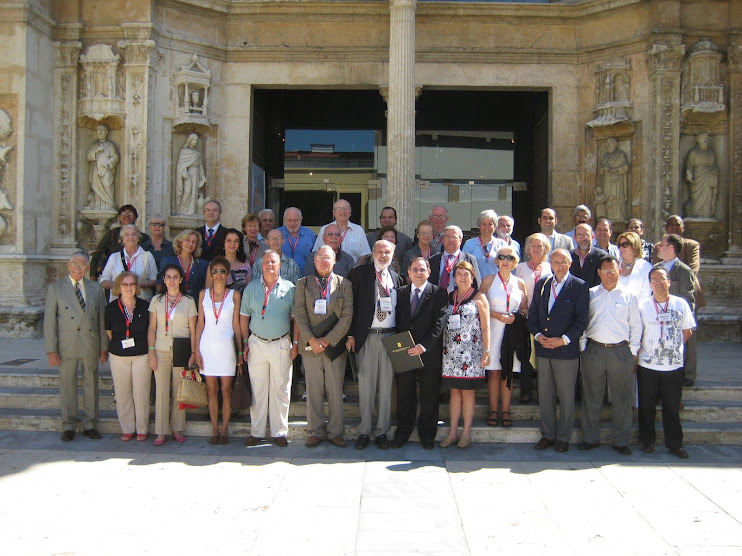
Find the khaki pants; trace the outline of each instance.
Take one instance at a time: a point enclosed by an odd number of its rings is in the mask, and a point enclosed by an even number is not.
[[[117,412],[122,432],[127,433],[148,434],[150,406],[149,402],[152,373],[148,363],[148,355],[132,356],[123,357],[110,354],[110,364],[115,390]]]
[[[155,372],[156,384],[155,423],[155,435],[166,435],[172,432],[181,432],[185,429],[186,419],[186,411],[178,408],[178,403],[176,399],[178,386],[181,376],[179,376],[184,367],[172,367],[172,353],[168,351],[156,351],[158,360],[157,371]]]
[[[343,435],[344,429],[343,388],[345,369],[348,357],[346,353],[341,354],[333,361],[323,353],[319,355],[305,355],[303,359],[305,367],[307,398],[307,417],[309,434],[323,439],[326,430],[328,438]],[[327,394],[329,414],[329,421],[326,428],[324,420],[324,393]]]
[[[266,435],[266,423],[270,421],[271,437],[286,437],[288,433],[288,415],[292,374],[291,343],[289,335],[273,342],[264,342],[252,334],[249,339],[248,366],[253,398],[250,410],[252,436],[263,439]]]
[[[99,400],[98,395],[98,358],[71,358],[63,357],[59,366],[60,388],[60,401],[62,430],[76,430],[78,425],[78,365],[82,367],[83,403],[84,410],[83,429],[87,430],[95,428],[98,417]]]

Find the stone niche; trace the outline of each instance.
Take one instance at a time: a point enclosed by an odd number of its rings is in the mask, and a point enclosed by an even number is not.
[[[104,44],[90,46],[86,54],[80,56],[81,73],[80,90],[80,98],[78,102],[78,125],[93,130],[101,123],[105,124],[110,130],[117,130],[124,126],[125,102],[121,94],[123,87],[119,86],[118,69],[120,57],[114,54],[111,46]]]
[[[694,44],[689,50],[683,68],[681,111],[684,117],[692,117],[693,113],[698,114],[713,114],[725,112],[724,88],[721,78],[721,67],[722,55],[716,45],[708,39],[704,39]]]
[[[631,90],[631,67],[629,58],[619,58],[601,62],[596,67],[594,77],[594,94],[593,119],[586,124],[590,127],[597,128],[613,126],[613,134],[624,134],[633,131],[634,127],[630,117],[633,107],[630,94]]]
[[[17,174],[16,139],[17,135],[12,127],[17,118],[17,95],[0,95],[0,245],[11,245],[15,243],[17,236],[17,226],[16,213],[17,199],[16,178]]]
[[[201,136],[211,129],[208,115],[211,72],[199,63],[197,54],[193,54],[190,63],[184,66],[174,74],[173,82],[177,95],[173,126],[175,132],[185,133],[194,132]]]

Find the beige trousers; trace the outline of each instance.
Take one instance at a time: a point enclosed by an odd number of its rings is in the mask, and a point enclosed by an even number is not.
[[[252,334],[248,341],[248,366],[253,398],[250,410],[252,436],[262,438],[266,436],[266,424],[269,419],[271,437],[286,437],[288,433],[288,415],[292,374],[291,341],[288,336],[272,342],[264,342]]]
[[[148,434],[150,406],[149,402],[152,373],[148,363],[148,355],[132,356],[124,357],[110,354],[110,364],[115,390],[117,412],[122,432],[127,433]]]
[[[155,373],[156,383],[155,422],[155,435],[166,435],[172,432],[181,432],[185,429],[186,419],[186,410],[178,409],[178,403],[176,399],[178,386],[181,376],[179,376],[184,367],[172,367],[172,352],[156,350],[158,360],[157,369]]]

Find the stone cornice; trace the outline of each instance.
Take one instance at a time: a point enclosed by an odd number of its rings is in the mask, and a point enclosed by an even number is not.
[[[4,22],[22,22],[27,24],[46,36],[51,37],[53,36],[56,23],[50,15],[46,13],[35,3],[15,1],[10,2],[0,3],[0,18]]]

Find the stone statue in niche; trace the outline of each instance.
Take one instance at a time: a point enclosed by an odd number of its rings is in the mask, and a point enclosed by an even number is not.
[[[713,218],[715,214],[719,170],[716,164],[714,151],[709,148],[709,133],[703,132],[696,135],[696,145],[687,154],[685,165],[685,179],[688,183],[689,193],[689,200],[684,203],[684,213],[685,217],[706,218]]]
[[[176,214],[195,215],[199,207],[203,202],[203,188],[206,182],[206,177],[203,166],[201,152],[197,149],[198,137],[195,133],[190,133],[179,153],[176,169]]]
[[[119,155],[116,146],[107,139],[109,131],[105,125],[99,124],[96,129],[98,139],[91,144],[87,152],[87,159],[90,164],[89,180],[90,190],[86,208],[92,209],[115,210],[116,205],[115,200],[114,181],[115,171],[119,161]]]
[[[596,214],[612,220],[625,218],[628,213],[626,208],[629,197],[629,173],[630,167],[626,153],[618,148],[618,141],[614,138],[609,138],[606,142],[606,152],[602,157],[599,170],[600,174],[599,185],[596,192]]]

